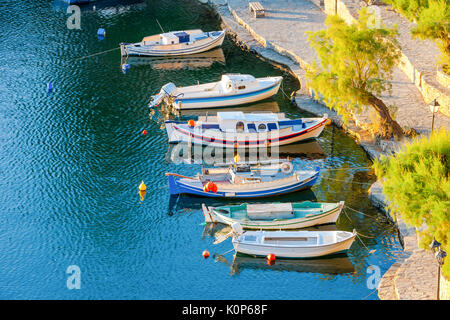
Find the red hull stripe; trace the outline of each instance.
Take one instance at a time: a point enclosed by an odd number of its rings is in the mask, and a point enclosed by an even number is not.
[[[323,121],[310,128],[304,130],[299,132],[272,139],[257,140],[247,141],[235,141],[225,140],[198,135],[174,125],[174,129],[185,135],[191,136],[191,137],[205,141],[210,142],[226,144],[232,144],[236,143],[241,144],[260,144],[269,141],[270,143],[278,141],[282,141],[287,139],[294,138],[307,133],[323,125],[328,119],[324,119]]]

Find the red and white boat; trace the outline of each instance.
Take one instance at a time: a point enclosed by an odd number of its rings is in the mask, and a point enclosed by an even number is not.
[[[328,121],[327,115],[321,118],[310,118],[290,119],[285,117],[284,113],[244,113],[239,111],[237,112],[218,112],[216,116],[199,116],[197,121],[191,120],[185,122],[169,120],[165,122],[165,125],[170,143],[186,142],[189,143],[206,145],[216,147],[245,148],[276,146],[284,145],[304,140],[316,138],[320,135]]]

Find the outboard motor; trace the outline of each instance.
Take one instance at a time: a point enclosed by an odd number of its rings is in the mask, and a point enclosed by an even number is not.
[[[174,92],[175,92],[176,88],[175,84],[171,83],[166,83],[161,89],[159,93],[159,94],[151,96],[149,107],[152,107],[150,108],[157,106],[161,103],[163,99],[167,97],[171,97]]]
[[[244,231],[240,223],[238,222],[236,222],[232,224],[231,227],[233,231],[234,235],[235,236],[237,237],[243,234],[244,232]]]

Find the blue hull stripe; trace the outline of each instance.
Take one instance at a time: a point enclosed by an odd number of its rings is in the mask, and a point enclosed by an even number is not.
[[[269,87],[252,92],[242,94],[232,95],[224,97],[225,96],[217,97],[198,98],[186,99],[175,99],[175,102],[182,102],[182,104],[196,103],[207,102],[211,102],[226,101],[250,97],[257,95],[262,94],[273,89],[275,87],[279,85],[279,83],[277,83]]]
[[[236,196],[225,196],[225,192],[219,192],[215,193],[209,192],[204,192],[202,189],[186,185],[182,183],[176,178],[172,176],[169,176],[169,180],[170,190],[172,194],[190,194],[208,197],[231,198],[244,198],[263,197],[277,195],[297,191],[297,190],[309,188],[313,186],[317,180],[319,175],[318,171],[314,176],[298,183],[274,189],[260,191],[248,192],[234,192]],[[233,191],[230,191],[226,193],[233,193]]]

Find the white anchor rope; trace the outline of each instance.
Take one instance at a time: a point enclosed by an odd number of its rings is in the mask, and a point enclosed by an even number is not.
[[[93,54],[85,56],[80,57],[73,60],[79,60],[87,58],[98,55],[106,53],[112,51],[120,49],[120,47],[116,47],[116,48],[111,49],[100,52]]]

